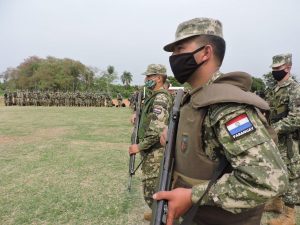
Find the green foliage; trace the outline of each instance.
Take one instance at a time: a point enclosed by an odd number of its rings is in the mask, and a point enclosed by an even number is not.
[[[117,70],[110,64],[104,72],[95,67],[87,67],[83,64],[81,62],[70,59],[60,59],[50,56],[45,59],[33,56],[26,59],[17,68],[9,68],[0,75],[4,79],[4,84],[0,83],[0,92],[6,89],[13,90],[20,89],[39,90],[43,91],[48,90],[57,91],[55,90],[66,91],[93,91],[112,94],[114,98],[119,91],[124,97],[128,98],[134,91],[136,87],[131,87],[130,84],[132,81],[132,74],[125,70],[120,78],[125,86],[112,84],[118,79]]]
[[[265,90],[265,85],[264,81],[260,78],[252,77],[253,83],[252,81],[251,91],[254,92],[260,92]]]
[[[125,70],[121,76],[121,80],[124,85],[129,86],[132,81],[132,74],[130,72],[126,71]]]
[[[273,88],[276,84],[276,80],[273,78],[272,73],[273,72],[269,72],[269,73],[263,75],[263,79],[267,89],[269,89]]]
[[[102,78],[104,79],[110,84],[114,81],[118,79],[118,76],[116,71],[115,70],[114,66],[109,65],[107,68],[107,70],[102,72]]]
[[[81,62],[65,58],[66,59],[58,59],[54,57],[47,57],[45,60],[35,56],[33,56],[28,58],[16,68],[8,68],[4,73],[4,79],[6,88],[10,89],[49,90],[61,90],[65,91],[86,90],[90,88],[92,84],[94,74],[91,70],[81,63]]]
[[[170,76],[168,76],[168,79],[171,85],[175,87],[182,87],[183,85],[178,82],[175,78],[176,77]]]
[[[136,86],[131,86],[115,85],[111,85],[111,93],[114,98],[117,96],[117,93],[121,93],[121,95],[125,98],[129,98],[132,93],[140,87]]]

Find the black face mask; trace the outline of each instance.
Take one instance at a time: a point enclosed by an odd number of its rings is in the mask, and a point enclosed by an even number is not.
[[[281,70],[277,71],[272,71],[273,78],[277,81],[281,81],[287,74],[288,73],[284,70]]]
[[[199,64],[198,65],[194,57],[194,54],[202,50],[206,46],[203,46],[190,53],[184,53],[176,55],[169,56],[169,60],[172,71],[177,81],[181,83],[181,84],[185,83],[192,74],[202,65],[206,61],[204,61]]]

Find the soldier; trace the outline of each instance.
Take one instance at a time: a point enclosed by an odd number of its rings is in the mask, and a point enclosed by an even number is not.
[[[122,107],[122,104],[123,98],[121,94],[122,93],[117,93],[117,100],[118,104],[117,107]]]
[[[169,89],[170,85],[170,84],[169,80],[166,80],[164,84],[164,89],[167,90]]]
[[[192,90],[183,97],[181,108],[176,141],[175,162],[173,190],[157,193],[152,197],[157,200],[162,199],[168,200],[168,206],[167,225],[173,224],[173,220],[185,214],[193,206],[196,215],[185,215],[187,220],[194,220],[187,224],[216,225],[260,225],[264,204],[268,199],[283,193],[286,189],[288,181],[285,167],[275,143],[270,136],[271,129],[262,113],[269,110],[268,104],[258,96],[250,92],[252,79],[249,74],[242,72],[235,72],[224,74],[219,71],[225,52],[225,42],[222,35],[222,25],[220,21],[208,18],[196,18],[180,24],[177,29],[175,41],[165,46],[163,50],[174,53],[169,57],[171,67],[175,77],[182,84],[186,82],[191,85]],[[166,132],[161,138],[161,143],[164,144]]]
[[[138,133],[139,145],[134,144],[129,147],[129,153],[132,154],[140,153],[143,161],[141,169],[143,174],[143,179],[142,181],[143,185],[144,199],[151,209],[153,201],[152,196],[155,192],[155,190],[159,173],[159,167],[163,154],[164,149],[161,145],[159,141],[160,134],[167,124],[169,118],[169,114],[172,104],[172,96],[162,87],[166,79],[166,67],[160,64],[150,64],[145,73],[145,86],[151,91],[151,95],[144,100],[144,104],[142,109]],[[144,219],[150,220],[152,214],[146,213],[144,215]]]
[[[289,184],[287,192],[283,194],[282,198],[284,205],[282,204],[281,199],[277,198],[265,209],[268,211],[272,211],[279,212],[281,215],[277,218],[269,221],[269,225],[295,225],[295,204],[300,204],[300,157],[299,153],[300,127],[300,87],[298,83],[293,80],[290,74],[292,63],[292,54],[281,54],[273,57],[272,70],[272,74],[277,83],[267,94],[268,98],[267,100],[271,107],[271,123],[278,135],[279,140],[279,144],[278,146],[282,157],[288,168]]]
[[[8,94],[6,90],[4,93],[4,100],[5,106],[8,106]]]

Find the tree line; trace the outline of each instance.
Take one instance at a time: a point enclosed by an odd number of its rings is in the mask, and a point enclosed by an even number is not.
[[[117,84],[113,84],[113,82],[119,79],[118,74],[113,65],[109,65],[104,71],[102,71],[96,67],[89,67],[78,61],[67,58],[61,59],[50,56],[44,59],[36,56],[31,56],[25,60],[15,68],[8,68],[0,74],[0,79],[2,76],[3,83],[0,82],[0,92],[4,90],[23,90],[58,91],[69,91],[73,92],[78,91],[96,91],[111,94],[114,98],[119,91],[124,97],[128,97],[139,87],[130,85],[132,81],[132,74],[128,71],[124,71],[120,77],[120,79],[123,85]],[[260,78],[253,77],[253,81],[251,91],[256,92],[264,92],[265,89],[272,87],[275,83],[271,73],[271,72],[265,74]],[[169,76],[168,81],[174,86],[182,86],[174,77]]]
[[[117,85],[112,83],[119,79],[119,78],[114,66],[109,65],[106,70],[102,71],[95,67],[89,67],[78,61],[66,58],[61,59],[50,56],[44,59],[36,56],[31,56],[25,60],[15,68],[7,68],[4,72],[0,74],[4,82],[0,84],[0,89],[5,90],[32,90],[49,91],[47,90],[56,91],[68,91],[72,92],[79,91],[95,91],[108,93],[114,95],[118,92],[122,92],[126,97],[130,93],[132,93],[135,87],[130,86],[132,79],[132,74],[125,70],[120,77],[123,85]]]

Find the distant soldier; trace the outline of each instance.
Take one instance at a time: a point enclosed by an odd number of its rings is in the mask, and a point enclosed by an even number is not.
[[[13,105],[13,96],[12,92],[8,92],[8,105],[11,106]]]
[[[5,90],[4,95],[4,102],[5,106],[8,106],[8,94]]]
[[[132,108],[134,112],[136,110],[135,107],[137,101],[138,93],[140,92],[136,91],[132,94],[131,95],[129,99],[128,98],[130,105],[129,103],[130,108]]]
[[[117,100],[118,104],[117,107],[121,107],[122,105],[123,98],[121,94],[122,93],[117,93]]]
[[[143,161],[141,169],[142,169],[143,177],[142,181],[143,185],[144,199],[151,209],[153,201],[152,196],[155,193],[158,180],[160,162],[162,158],[164,149],[159,141],[160,134],[167,124],[169,119],[169,114],[172,104],[172,96],[162,87],[166,79],[166,67],[160,64],[150,64],[145,73],[145,87],[151,91],[151,95],[145,99],[141,114],[138,135],[139,144],[134,144],[129,147],[129,153],[132,154],[140,153]],[[152,214],[146,213],[144,215],[144,219],[150,220]]]
[[[283,205],[280,198],[276,199],[266,207],[266,211],[272,211],[279,212],[280,216],[277,218],[269,221],[269,225],[295,225],[295,205],[300,203],[300,156],[299,151],[300,129],[300,85],[294,80],[292,78],[290,73],[292,65],[292,54],[281,54],[273,56],[272,70],[272,74],[277,83],[267,94],[268,99],[271,109],[271,123],[278,135],[279,141],[278,147],[282,157],[288,168],[289,182],[289,186],[287,192],[282,195]]]
[[[163,87],[164,87],[165,90],[168,90],[170,86],[170,84],[169,80],[166,80]]]

